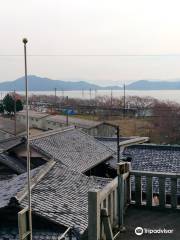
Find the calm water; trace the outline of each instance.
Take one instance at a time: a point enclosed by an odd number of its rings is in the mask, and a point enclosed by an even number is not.
[[[127,90],[126,92],[126,96],[139,96],[141,97],[148,96],[156,98],[160,100],[166,100],[175,101],[179,103],[180,103],[180,90],[163,90],[143,91],[139,91]],[[92,99],[99,96],[111,96],[111,91],[109,90],[96,90],[98,91],[93,90],[91,91],[57,91],[57,96],[67,96],[70,98]],[[54,95],[54,92],[52,91],[47,91],[49,92],[44,91],[42,92],[29,92],[30,95],[36,94],[43,95]],[[122,97],[123,95],[123,91],[121,90],[113,90],[112,92],[112,96],[115,97]],[[5,96],[7,92],[0,92],[0,99],[1,99]],[[19,92],[17,93],[24,94],[24,92],[23,92]]]

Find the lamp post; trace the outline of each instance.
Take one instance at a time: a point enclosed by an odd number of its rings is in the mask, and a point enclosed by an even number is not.
[[[32,240],[32,220],[31,203],[31,186],[30,165],[30,150],[29,133],[29,106],[28,91],[28,87],[27,70],[27,58],[26,49],[26,45],[28,41],[25,37],[22,41],[24,45],[24,55],[25,73],[25,86],[26,104],[26,135],[27,141],[26,139],[27,157],[27,177],[28,195],[28,209],[29,215],[28,213],[29,219],[29,226],[30,236],[30,240]]]

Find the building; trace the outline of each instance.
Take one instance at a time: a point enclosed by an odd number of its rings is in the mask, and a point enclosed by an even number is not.
[[[77,127],[83,129],[83,131],[89,134],[89,135],[103,137],[111,137],[115,135],[116,133],[116,129],[115,131],[114,127],[107,123],[103,122],[95,121],[73,117],[62,115],[51,115],[47,113],[40,112],[34,111],[30,110],[32,111],[29,111],[29,122],[30,128],[34,128],[44,130],[46,130],[44,131],[56,129],[61,127],[70,126],[72,125]],[[20,124],[25,125],[26,123],[26,111],[22,111],[17,113],[17,122]]]
[[[73,117],[66,116],[62,115],[53,115],[55,116],[50,116],[47,118],[46,119],[46,130],[58,128],[63,126],[72,125],[76,126],[78,128],[82,128],[83,130],[84,131],[90,135],[95,136],[107,136],[111,137],[115,135],[116,134],[116,130],[111,126],[104,122],[101,122],[89,120]]]
[[[29,113],[29,124],[30,128],[32,128],[43,129],[43,131],[45,127],[44,124],[44,119],[49,116],[49,114],[35,111],[30,110]],[[16,114],[17,122],[23,125],[26,125],[26,110],[22,110],[24,111],[21,111]]]
[[[0,140],[1,140],[12,137],[15,135],[17,135],[23,133],[25,130],[25,124],[23,123],[21,123],[17,121],[15,123],[15,119],[10,119],[6,117],[6,118],[1,116],[0,119]]]
[[[71,234],[80,236],[85,234],[88,227],[88,191],[92,188],[101,189],[111,180],[109,179],[94,177],[88,177],[54,161],[51,161],[31,171],[32,197],[32,209],[34,228],[35,232],[44,232],[44,236],[46,233],[48,224],[49,222],[49,231],[53,232],[51,225],[54,226],[54,229],[59,229],[59,235],[66,231],[69,227],[71,230]],[[0,181],[0,229],[8,229],[10,226],[9,222],[11,221],[11,228],[14,227],[16,232],[17,232],[17,213],[22,209],[26,207],[28,203],[27,198],[27,190],[26,186],[27,182],[27,178],[26,173],[19,175],[8,181]],[[6,230],[6,235],[10,233]],[[51,238],[55,240],[60,238]]]
[[[117,154],[117,138],[108,139],[102,138],[98,140],[78,128],[70,127],[66,127],[50,131],[44,132],[37,136],[32,136],[30,140],[31,150],[31,160],[32,168],[31,172],[32,194],[33,231],[33,240],[40,239],[52,239],[56,240],[63,239],[66,232],[66,240],[72,239],[75,240],[82,238],[87,239],[89,224],[88,220],[89,216],[94,217],[96,211],[88,212],[89,207],[96,206],[89,201],[88,195],[101,192],[101,201],[96,201],[100,208],[107,207],[109,212],[107,218],[111,219],[111,224],[114,223],[113,216],[116,215],[115,220],[117,220],[117,202],[116,198],[118,186],[117,178],[113,179],[106,177],[110,173],[108,168],[111,164],[116,173]],[[131,168],[125,178],[126,181],[125,188],[131,183],[130,191],[126,188],[125,193],[131,194],[127,198],[131,200],[131,204],[144,205],[144,193],[147,192],[147,179],[143,179],[145,174],[152,174],[152,192],[160,195],[160,204],[162,204],[162,194],[165,192],[170,195],[172,191],[168,182],[168,179],[164,177],[167,172],[173,173],[169,182],[174,181],[174,173],[177,178],[179,170],[179,156],[180,147],[176,146],[161,146],[145,144],[141,145],[128,146],[137,143],[142,143],[149,138],[130,137],[132,138],[121,138],[119,143],[120,151],[127,160],[131,162]],[[26,139],[23,137],[15,137],[0,142],[0,170],[2,165],[6,171],[10,171],[10,178],[7,174],[4,178],[0,180],[0,239],[17,240],[18,238],[17,213],[22,209],[27,206],[27,175],[24,173],[26,165]],[[159,179],[156,178],[157,171],[162,173],[160,175],[164,182],[165,190],[159,190]],[[180,183],[178,178],[176,196],[180,195]],[[102,222],[102,215],[98,214],[100,219],[99,224]],[[141,186],[142,188],[142,201],[138,200],[141,196]],[[133,221],[137,216],[131,215]]]

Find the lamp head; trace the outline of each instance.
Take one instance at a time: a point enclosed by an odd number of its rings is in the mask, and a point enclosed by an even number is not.
[[[22,42],[25,44],[27,44],[28,41],[27,38],[23,38]]]

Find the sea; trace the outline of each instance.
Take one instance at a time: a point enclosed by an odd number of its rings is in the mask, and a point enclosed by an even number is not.
[[[97,98],[97,97],[110,96],[117,98],[121,98],[124,94],[123,90],[83,90],[81,91],[56,91],[56,95],[59,96],[64,97],[69,96],[67,97],[72,98],[89,99],[89,100]],[[126,96],[135,96],[144,97],[149,96],[160,100],[167,101],[174,101],[180,103],[180,90],[147,90],[149,91],[140,90],[136,91],[132,90],[126,90],[125,93]],[[30,96],[35,95],[55,95],[55,91],[40,91],[42,92],[36,91],[30,91],[29,94]],[[3,99],[7,92],[3,91],[0,91],[0,99]],[[22,92],[16,92],[23,95],[26,93]]]

